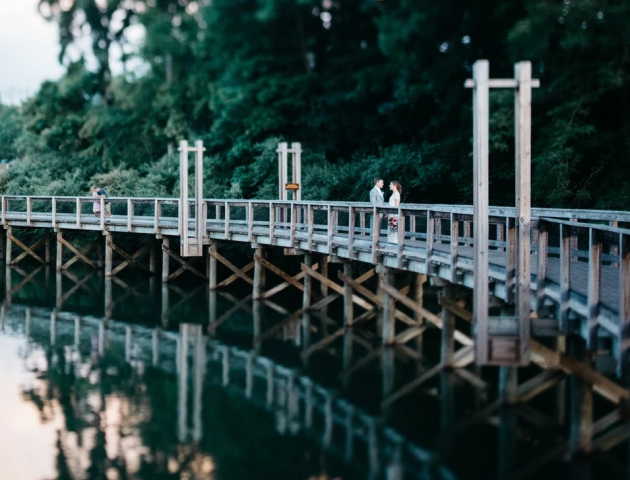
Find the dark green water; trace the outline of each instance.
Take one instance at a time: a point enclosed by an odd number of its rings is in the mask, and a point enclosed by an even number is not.
[[[286,291],[266,304],[249,300],[249,290],[236,283],[223,292],[210,294],[204,284],[183,276],[176,285],[163,286],[158,280],[133,271],[107,282],[100,272],[78,269],[60,276],[52,269],[28,265],[2,270],[1,281],[4,294],[0,332],[0,480],[89,479],[216,479],[224,480],[425,479],[510,478],[520,467],[541,457],[566,438],[567,425],[554,421],[556,398],[553,388],[529,406],[502,410],[484,423],[466,421],[495,398],[496,371],[477,372],[486,384],[476,384],[455,373],[444,372],[387,408],[381,408],[382,399],[429,369],[436,360],[440,337],[431,330],[424,335],[424,358],[416,359],[403,349],[369,352],[379,345],[372,326],[340,337],[306,358],[303,351],[340,327],[340,304],[331,304],[326,314],[312,314],[270,331],[301,306],[301,293]],[[556,459],[523,478],[626,478],[627,443],[608,454],[569,464]],[[212,333],[207,331],[210,318],[221,323]],[[340,374],[351,365],[356,367],[349,376]],[[425,304],[435,301],[429,289]]]

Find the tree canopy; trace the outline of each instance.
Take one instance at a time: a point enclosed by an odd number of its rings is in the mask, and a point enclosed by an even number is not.
[[[80,35],[90,35],[97,67],[88,69],[85,61],[67,62],[67,73],[60,81],[44,83],[39,92],[19,109],[0,109],[0,154],[22,158],[0,185],[6,193],[73,194],[84,190],[95,177],[115,194],[173,194],[177,186],[177,159],[166,152],[181,139],[205,141],[205,195],[216,197],[272,198],[277,194],[276,147],[278,140],[303,142],[303,199],[365,200],[375,174],[403,183],[403,202],[470,203],[472,199],[472,94],[462,86],[476,59],[489,59],[493,78],[512,76],[514,62],[530,59],[542,86],[533,92],[533,203],[537,206],[629,209],[630,205],[630,35],[630,3],[624,0],[477,0],[211,0],[41,0],[46,15],[59,23],[62,51]],[[491,203],[512,204],[514,196],[514,102],[511,90],[491,93]],[[139,24],[146,32],[138,56],[145,68],[111,78],[109,62],[111,46],[125,43],[125,29]]]

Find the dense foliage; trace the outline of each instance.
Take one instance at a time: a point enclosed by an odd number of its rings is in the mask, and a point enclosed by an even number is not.
[[[462,87],[476,58],[490,59],[492,77],[512,76],[513,62],[529,59],[542,86],[533,94],[533,196],[535,206],[630,208],[630,29],[630,3],[626,0],[476,0],[214,0],[210,1],[170,0],[41,0],[42,12],[60,24],[62,52],[89,26],[97,65],[91,72],[83,62],[69,63],[64,79],[43,84],[40,91],[19,109],[0,109],[0,155],[20,157],[0,186],[8,193],[71,194],[82,192],[96,179],[114,194],[173,195],[178,185],[177,157],[165,153],[181,139],[202,139],[207,149],[205,194],[214,197],[273,197],[277,195],[276,146],[279,140],[303,142],[304,199],[366,200],[374,174],[403,183],[403,202],[471,203],[471,93]],[[491,202],[508,205],[514,201],[513,92],[494,91],[491,98]],[[147,70],[111,78],[108,51],[124,42],[126,29],[139,23],[146,31],[140,54]]]

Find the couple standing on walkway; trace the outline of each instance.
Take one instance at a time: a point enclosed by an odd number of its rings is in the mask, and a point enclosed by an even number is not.
[[[92,197],[97,199],[93,204],[93,212],[95,216],[99,217],[101,210],[101,203],[100,198],[106,199],[104,203],[104,213],[106,217],[111,217],[111,203],[108,199],[108,195],[106,191],[102,188],[101,188],[96,185],[91,186]]]
[[[384,184],[384,180],[378,177],[374,179],[374,186],[370,193],[370,203],[375,206],[384,206],[384,195],[382,191]],[[392,193],[389,199],[389,207],[399,208],[402,190],[401,184],[396,181],[391,181],[389,187]],[[398,243],[398,215],[388,215],[388,242]]]

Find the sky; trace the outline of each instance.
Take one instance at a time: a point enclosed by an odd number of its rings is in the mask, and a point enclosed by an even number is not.
[[[50,23],[43,19],[37,11],[38,0],[0,0],[0,97],[3,103],[15,104],[36,92],[42,81],[58,79],[63,73],[62,67],[57,60],[59,50],[57,28],[54,23]]]
[[[46,21],[39,13],[37,7],[39,0],[0,0],[0,102],[6,104],[18,104],[36,92],[44,80],[56,80],[62,76],[64,69],[58,62],[59,48],[57,24]],[[95,64],[91,51],[89,38],[85,38],[67,50],[71,59],[78,59],[82,54],[86,57],[88,68]],[[125,48],[127,53],[134,53],[142,41],[144,30],[140,25],[133,25],[124,32],[128,42]],[[120,74],[123,70],[120,60],[121,52],[117,45],[113,45],[110,51],[111,67],[112,75]],[[137,74],[142,74],[147,68],[137,59],[127,63],[127,68],[132,70]]]

